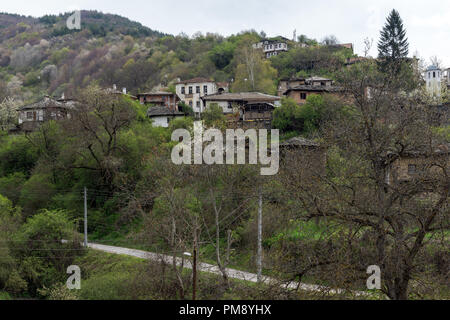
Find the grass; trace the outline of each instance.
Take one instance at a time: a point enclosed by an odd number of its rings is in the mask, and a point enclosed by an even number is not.
[[[160,274],[153,272],[152,266],[159,265],[143,259],[122,255],[105,253],[89,249],[85,255],[76,259],[73,263],[80,266],[82,273],[81,290],[76,292],[77,298],[84,300],[117,300],[140,299],[144,300],[167,299],[167,295],[163,297],[159,294],[159,288],[162,280],[168,282],[172,281],[177,282],[170,275],[170,265],[165,273],[166,281]],[[215,274],[199,272],[198,277],[198,299],[207,300],[211,299],[216,300],[244,299],[249,300],[277,299],[276,293],[272,296],[267,296],[267,292],[275,292],[264,284],[259,284],[242,280],[230,279],[230,288],[224,288],[222,278]],[[339,296],[332,296],[324,297],[315,293],[301,291],[297,292],[292,291],[282,294],[282,298],[299,299],[337,299]],[[191,295],[191,286],[190,282],[192,270],[184,268],[182,275],[187,283],[185,298],[190,299]],[[169,299],[180,299],[175,289]]]
[[[0,291],[0,300],[11,300],[11,296],[6,292]]]

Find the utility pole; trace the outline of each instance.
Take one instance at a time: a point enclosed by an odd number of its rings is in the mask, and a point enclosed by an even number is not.
[[[197,275],[197,228],[195,225],[194,238],[193,258],[193,264],[192,268],[193,272],[193,287],[192,300],[196,300],[196,295]]]
[[[87,189],[88,188],[84,187],[84,245],[86,248],[88,244],[87,231]]]
[[[261,185],[259,185],[258,190],[258,221],[258,229],[257,234],[258,232],[257,255],[257,281],[260,282],[262,281],[262,190]]]

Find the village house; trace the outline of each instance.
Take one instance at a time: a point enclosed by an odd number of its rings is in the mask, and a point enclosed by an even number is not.
[[[427,180],[434,175],[442,175],[442,168],[450,166],[450,144],[445,144],[437,147],[432,153],[424,151],[413,151],[405,152],[397,159],[393,163],[386,177],[386,180],[388,184],[408,183],[417,179]]]
[[[18,117],[18,130],[28,132],[36,130],[44,122],[51,120],[55,120],[70,119],[76,107],[76,102],[72,99],[66,99],[63,94],[61,98],[57,99],[47,96],[38,102],[23,106],[18,109],[19,116]]]
[[[262,49],[264,53],[266,58],[270,58],[270,57],[278,55],[279,53],[288,51],[288,45],[287,43],[288,39],[283,37],[278,37],[270,39],[265,39],[258,43],[254,44],[253,43],[253,48],[256,49]]]
[[[279,82],[277,93],[280,97],[290,88],[295,87],[300,85],[304,85],[306,81],[306,78],[294,77],[290,78],[282,78]]]
[[[178,110],[178,104],[181,100],[176,93],[167,92],[161,91],[156,92],[142,93],[137,95],[137,98],[141,104],[149,104],[157,106],[162,106],[167,108],[173,111]]]
[[[205,107],[202,100],[203,96],[224,92],[228,92],[228,83],[216,83],[215,81],[205,78],[195,78],[190,80],[180,81],[176,83],[176,94],[180,99],[181,101],[193,108],[193,111],[198,118],[203,111],[204,113]]]
[[[121,91],[116,88],[118,87],[114,84],[112,88],[107,88],[106,91],[107,92],[111,94],[128,97],[129,98],[133,100],[137,100],[137,97],[128,93],[127,94],[127,90],[124,86]]]
[[[305,169],[303,175],[325,174],[326,170],[326,161],[327,163],[326,149],[316,142],[299,136],[288,139],[279,145],[280,157],[280,167],[298,165]]]
[[[177,110],[173,110],[168,108],[165,106],[155,106],[153,107],[149,107],[147,111],[147,116],[153,121],[152,126],[157,127],[162,127],[167,128],[172,120],[176,118],[183,117],[186,115],[184,113]]]
[[[312,94],[320,94],[318,95],[327,94],[331,94],[338,95],[342,92],[341,88],[333,85],[333,81],[331,79],[319,77],[310,77],[312,78],[305,79],[304,83],[299,84],[295,86],[289,86],[289,83],[287,84],[288,88],[283,94],[283,95],[293,99],[300,105],[305,103],[308,96]],[[296,84],[300,82],[299,80]]]
[[[256,92],[241,92],[239,93],[224,93],[204,96],[202,99],[206,108],[210,108],[212,104],[216,104],[223,109],[224,114],[239,114],[239,120],[244,121],[271,122],[273,110],[280,105],[280,97],[265,94]]]

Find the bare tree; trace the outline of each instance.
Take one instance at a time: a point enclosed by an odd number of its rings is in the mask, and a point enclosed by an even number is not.
[[[380,73],[372,62],[365,62],[343,72],[340,80],[351,106],[322,129],[322,139],[329,148],[327,174],[316,174],[312,184],[300,176],[299,164],[286,169],[290,174],[284,177],[284,183],[289,185],[290,197],[295,197],[301,217],[307,220],[312,219],[340,224],[347,240],[339,243],[335,238],[330,239],[330,246],[326,254],[318,254],[321,258],[300,269],[300,275],[314,267],[340,264],[345,256],[354,269],[362,271],[369,265],[379,265],[382,271],[383,291],[390,299],[408,299],[411,280],[417,276],[420,265],[418,258],[427,246],[439,246],[432,239],[450,229],[448,201],[449,191],[448,148],[442,138],[438,136],[428,123],[428,106],[423,104],[414,90],[420,83],[408,64],[399,66],[400,74]],[[399,177],[403,159],[408,158],[415,160],[420,170],[409,179],[401,182]],[[338,249],[352,254],[335,255]],[[361,259],[351,259],[354,254]]]

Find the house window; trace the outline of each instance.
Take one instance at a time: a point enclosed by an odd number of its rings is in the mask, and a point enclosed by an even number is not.
[[[189,101],[189,106],[192,107],[193,105],[192,101]]]
[[[33,113],[31,112],[27,112],[26,115],[27,119],[29,120],[33,119]]]
[[[433,78],[436,78],[436,72],[433,72]]]
[[[199,95],[200,91],[200,86],[196,86],[196,93],[198,93]]]
[[[181,94],[185,94],[185,87],[181,87]]]
[[[410,174],[411,175],[416,173],[417,172],[417,168],[416,165],[412,164],[409,164],[408,167],[408,174]]]
[[[300,99],[305,100],[306,100],[307,96],[306,93],[300,93]]]
[[[189,86],[189,94],[192,94],[193,92],[193,87],[191,86]]]
[[[205,95],[206,94],[208,93],[208,89],[207,85],[204,85],[203,90]]]
[[[196,107],[199,108],[200,108],[200,101],[197,101],[196,103]]]

